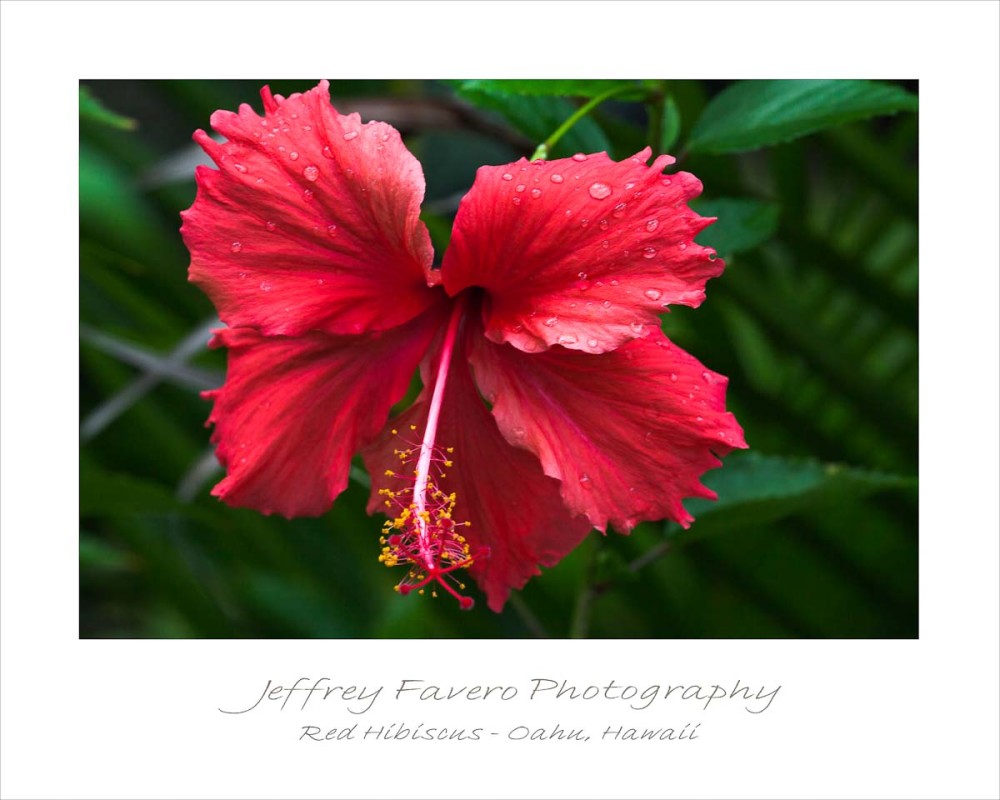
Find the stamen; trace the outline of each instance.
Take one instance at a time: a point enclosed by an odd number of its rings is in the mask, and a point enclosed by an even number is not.
[[[403,565],[409,567],[406,575],[394,588],[403,595],[415,591],[422,595],[427,584],[438,584],[457,599],[461,608],[470,609],[475,604],[472,598],[458,593],[466,587],[452,575],[456,570],[469,567],[476,559],[488,556],[488,547],[472,553],[469,544],[460,531],[471,524],[467,521],[456,524],[453,518],[456,502],[456,493],[445,494],[437,481],[445,475],[441,467],[452,467],[454,448],[441,449],[435,442],[449,367],[457,336],[463,304],[459,300],[454,306],[445,335],[423,437],[419,445],[400,436],[407,448],[394,450],[402,465],[411,464],[416,456],[417,465],[413,478],[386,469],[385,476],[396,480],[398,488],[384,488],[379,490],[388,509],[396,508],[395,516],[383,524],[379,561],[390,567]]]

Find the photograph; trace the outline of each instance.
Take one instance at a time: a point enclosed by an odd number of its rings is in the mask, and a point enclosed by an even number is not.
[[[234,80],[79,80],[79,639],[917,639],[922,631],[918,607],[918,81],[869,79],[408,79],[269,78]]]

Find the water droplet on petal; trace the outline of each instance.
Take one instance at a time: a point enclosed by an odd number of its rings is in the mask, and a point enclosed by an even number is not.
[[[238,241],[233,241],[230,248],[233,253],[239,253],[242,249],[242,244]]]
[[[245,279],[248,277],[248,273],[243,271],[242,271],[238,273],[238,277],[241,279]]]
[[[629,324],[630,329],[633,333],[638,335],[642,333],[645,327],[643,323],[639,322],[633,322]]]
[[[679,246],[679,249],[682,250],[682,251],[687,249],[687,244],[683,243],[682,242]]]
[[[557,184],[562,183],[564,179],[562,175],[557,173],[550,176],[550,181]]]
[[[327,226],[327,232],[330,237],[336,236],[337,227],[334,223]]]
[[[348,131],[343,134],[343,139],[346,141],[350,141],[358,137],[358,131]]]
[[[585,488],[591,488],[591,478],[587,473],[583,473],[579,478],[579,483]]]
[[[530,193],[533,198],[539,198],[541,194],[541,190],[537,188],[533,188]]]
[[[577,153],[572,156],[573,161],[582,162],[586,160],[586,156],[582,153]]]
[[[671,179],[667,178],[663,178],[660,183],[664,186],[668,186],[671,185]]]
[[[515,196],[511,198],[514,205],[519,205],[521,201],[521,197]]]
[[[501,176],[504,181],[510,181],[513,179],[513,175],[509,173],[505,173]]]
[[[525,437],[526,433],[525,429],[522,427],[513,427],[511,431],[513,436],[518,439],[522,439]]]
[[[609,226],[609,223],[607,219],[601,219],[599,225],[600,229],[603,231],[607,230]]]
[[[334,158],[333,152],[329,146],[324,146],[322,150],[322,154],[327,158],[332,159]]]
[[[613,216],[620,218],[624,213],[626,209],[626,204],[623,202],[616,205],[613,210]]]
[[[247,169],[244,165],[240,164],[234,164],[234,169],[239,172],[242,173],[246,173]]]
[[[277,228],[276,224],[272,221],[267,221],[265,224],[267,230],[269,231],[273,231]]]
[[[260,290],[264,292],[270,292],[273,288],[271,283],[267,281],[263,281],[259,286]]]
[[[601,243],[602,248],[607,249],[609,246],[609,241],[604,239]]]
[[[572,335],[562,335],[557,338],[557,343],[561,345],[566,345],[573,344],[577,342],[577,337]]]
[[[592,338],[587,340],[587,343],[588,347],[593,348],[597,348],[599,344],[598,340]]]
[[[575,282],[575,287],[580,291],[587,291],[591,287],[591,283],[585,279],[581,279]]]
[[[519,192],[519,193],[524,191],[526,187],[524,184],[519,184],[515,187],[515,191]]]
[[[610,308],[612,304],[611,305],[611,301],[607,300],[606,300],[602,302],[602,307],[606,309]]]
[[[292,161],[296,161],[299,157],[298,153],[294,151],[293,150],[290,154],[289,152],[289,157]]]
[[[582,219],[581,220],[581,227],[586,227],[589,225],[590,221],[589,219],[584,218]]]
[[[658,290],[654,289],[649,289],[644,292],[645,296],[651,300],[656,301],[662,296],[662,292]]]
[[[612,192],[611,187],[604,183],[600,182],[594,182],[589,188],[589,194],[595,199],[603,199],[608,197]]]
[[[675,373],[671,373],[669,377],[672,382],[676,382],[677,380],[677,376]]]
[[[630,190],[635,186],[635,182],[627,182],[624,187],[625,190]]]
[[[655,248],[651,247],[646,247],[643,251],[643,257],[647,259],[652,259],[656,254]]]
[[[305,189],[303,194],[305,200],[310,201],[313,199],[314,195],[313,191],[309,189]]]
[[[615,279],[613,279],[609,282],[611,286],[615,287],[620,285],[620,284],[619,280]]]
[[[558,322],[558,318],[553,316],[545,320],[543,324],[548,327],[554,327]]]
[[[306,179],[312,182],[316,181],[319,175],[319,171],[317,167],[313,165],[309,165],[303,170],[303,174]]]
[[[656,230],[658,226],[658,220],[654,218],[647,221],[646,226],[646,230],[651,232]]]

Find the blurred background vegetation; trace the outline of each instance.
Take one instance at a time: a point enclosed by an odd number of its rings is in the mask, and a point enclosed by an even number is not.
[[[224,353],[205,349],[215,312],[203,294],[185,280],[188,256],[179,236],[179,214],[195,198],[194,167],[205,159],[189,137],[218,109],[254,104],[265,81],[85,81],[80,92],[80,635],[84,637],[915,637],[917,633],[917,141],[916,84],[845,81],[401,81],[331,82],[336,108],[395,125],[422,164],[428,186],[424,213],[440,262],[456,207],[479,167],[528,156],[583,104],[595,105],[553,148],[552,157],[605,150],[620,160],[651,144],[655,152],[671,152],[706,185],[697,209],[720,220],[698,238],[727,257],[728,270],[708,286],[708,301],[696,311],[679,306],[663,319],[666,333],[709,367],[730,377],[729,402],[753,449],[733,455],[705,480],[720,494],[719,502],[687,501],[698,521],[688,530],[646,522],[627,537],[595,534],[557,567],[543,572],[497,616],[480,601],[472,613],[442,599],[397,596],[391,589],[395,576],[377,562],[379,521],[364,515],[368,476],[357,466],[350,487],[323,518],[288,521],[228,508],[207,494],[220,475],[204,425],[210,407],[197,393],[224,380]],[[275,93],[306,91],[317,81],[270,81]]]

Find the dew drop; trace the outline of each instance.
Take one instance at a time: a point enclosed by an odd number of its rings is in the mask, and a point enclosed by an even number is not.
[[[298,152],[293,151],[289,153],[289,158],[293,161],[294,161],[298,160],[299,156]]]
[[[515,186],[515,191],[519,192],[519,193],[524,191],[526,187],[524,184],[519,184]]]
[[[602,303],[602,307],[606,309],[610,308],[612,304],[609,300],[604,300]]]
[[[390,137],[388,133],[384,133],[381,137],[381,141],[383,142],[387,142],[388,141]]]
[[[233,241],[230,248],[233,253],[239,253],[242,249],[242,244],[238,241]]]
[[[626,190],[630,190],[635,186],[635,182],[629,182],[625,184],[624,189]]]
[[[238,277],[242,280],[247,278],[249,273],[242,271],[238,273]]]
[[[598,340],[591,338],[593,339],[588,339],[587,342],[588,347],[593,348],[597,348],[599,344]]]
[[[600,182],[594,182],[589,188],[589,194],[595,199],[603,199],[608,197],[612,191],[611,187],[604,183]]]
[[[627,205],[623,202],[616,205],[613,210],[613,216],[620,218],[624,213],[626,209]]]
[[[651,247],[646,247],[643,251],[643,257],[647,259],[652,259],[656,254],[655,248]]]
[[[310,132],[312,129],[312,127],[308,125],[304,125],[306,126],[302,126],[302,130],[306,132]]]
[[[633,333],[638,335],[642,333],[645,327],[643,323],[639,322],[633,322],[629,324],[630,329]]]
[[[583,473],[579,478],[579,483],[585,488],[591,488],[591,478],[587,473]]]
[[[671,373],[669,377],[672,382],[676,382],[677,380],[677,376],[675,373]]]
[[[327,226],[327,232],[330,237],[336,236],[337,228],[336,224],[331,224]]]
[[[554,327],[558,322],[558,318],[553,316],[545,320],[543,323],[546,327]]]
[[[303,194],[305,200],[310,201],[313,199],[314,195],[313,191],[309,189],[305,189]]]
[[[267,221],[265,224],[266,228],[268,231],[272,231],[276,230],[276,224],[272,221]]]
[[[262,178],[257,178],[256,180],[256,184],[260,185],[265,183],[265,180]]]
[[[573,344],[577,342],[577,337],[572,335],[562,335],[557,338],[557,343],[561,345],[566,345]]]
[[[682,251],[687,249],[687,244],[683,243],[682,242],[679,246],[679,249],[682,250]]]
[[[591,283],[585,279],[581,279],[575,282],[575,287],[580,291],[587,291],[591,287]]]
[[[358,131],[348,131],[343,134],[343,139],[346,141],[350,141],[358,137]]]
[[[513,175],[509,173],[505,173],[501,176],[504,181],[510,181],[513,179]]]
[[[329,146],[324,146],[322,152],[325,157],[330,159],[334,158],[333,152]]]
[[[536,199],[540,197],[541,195],[541,190],[537,188],[533,188],[530,193],[532,197]]]
[[[522,427],[514,427],[511,431],[514,437],[518,439],[522,439],[525,437],[526,433],[525,429]]]
[[[234,169],[239,172],[242,173],[246,173],[247,169],[244,165],[240,164],[234,164]]]
[[[572,156],[573,161],[581,162],[586,161],[586,156],[582,153],[578,152]]]
[[[613,279],[609,282],[611,286],[616,287],[620,285],[620,284],[619,280],[615,279]]]
[[[599,224],[600,230],[604,231],[608,230],[609,224],[608,220],[606,219],[601,219]]]
[[[316,181],[319,176],[319,172],[318,168],[314,165],[310,165],[303,170],[303,174],[306,179],[312,182]]]
[[[609,248],[609,241],[604,239],[601,243],[602,248],[606,249]]]
[[[644,292],[644,295],[651,300],[656,301],[662,296],[662,292],[658,290],[654,289],[649,289]]]
[[[516,196],[515,196],[511,198],[514,205],[520,205],[521,199],[520,197]]]
[[[671,179],[667,178],[663,178],[660,183],[664,186],[668,186],[671,185]]]
[[[557,184],[562,183],[564,179],[561,174],[556,173],[550,176],[550,181]]]
[[[271,283],[267,281],[262,281],[259,286],[260,290],[264,292],[270,292],[273,288]]]
[[[647,221],[646,226],[646,230],[650,232],[655,231],[658,226],[658,220],[654,218]]]
[[[590,224],[590,220],[586,218],[582,218],[584,219],[581,219],[581,227],[586,227]]]

